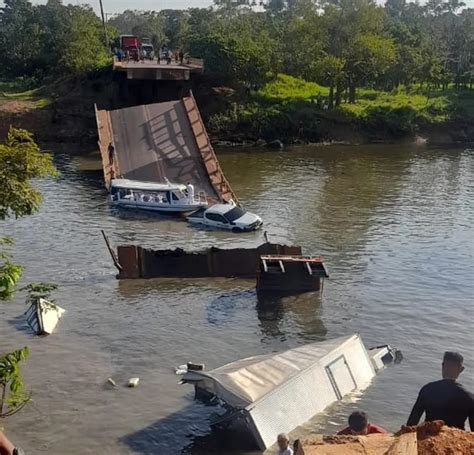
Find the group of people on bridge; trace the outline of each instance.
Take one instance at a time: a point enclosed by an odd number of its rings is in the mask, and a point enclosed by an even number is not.
[[[137,47],[123,49],[121,48],[114,48],[114,54],[119,62],[128,62],[132,61],[139,62],[139,61],[144,62],[148,55],[142,50]],[[183,64],[185,56],[183,50],[179,49],[172,51],[165,45],[161,46],[156,60],[159,65],[163,62],[170,65],[173,61],[176,64]],[[155,59],[154,57],[149,60],[154,61]]]

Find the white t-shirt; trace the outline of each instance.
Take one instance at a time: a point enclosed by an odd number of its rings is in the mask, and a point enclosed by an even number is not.
[[[188,184],[187,187],[186,187],[189,199],[194,199],[194,186],[192,184]]]
[[[289,447],[283,450],[279,449],[277,453],[277,455],[293,455],[293,450]]]

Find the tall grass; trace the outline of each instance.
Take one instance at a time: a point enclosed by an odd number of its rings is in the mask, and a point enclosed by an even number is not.
[[[323,106],[328,100],[329,88],[284,74],[278,74],[275,78],[267,83],[254,95],[231,111],[218,113],[212,117],[209,125],[212,132],[216,134],[222,133],[237,136],[270,138],[297,138],[302,126],[306,139],[319,141],[323,130],[330,131],[331,125],[350,124],[350,128],[355,128],[365,133],[368,137],[392,139],[400,138],[413,133],[426,126],[447,124],[455,122],[474,122],[474,90],[449,88],[442,90],[418,86],[406,87],[399,87],[391,92],[374,90],[370,88],[361,88],[357,90],[357,100],[355,104],[343,103],[336,109],[330,110],[321,107],[321,103],[315,101],[319,94],[323,99]]]
[[[52,102],[51,98],[44,95],[41,90],[41,87],[37,88],[30,88],[34,85],[34,81],[31,78],[27,79],[19,78],[13,81],[0,81],[0,101],[24,101],[31,102],[36,107],[40,108],[45,107]]]
[[[329,89],[312,82],[310,82],[284,74],[278,74],[275,79],[267,84],[257,92],[257,97],[270,101],[305,100],[311,100],[319,94],[326,97],[329,93]]]

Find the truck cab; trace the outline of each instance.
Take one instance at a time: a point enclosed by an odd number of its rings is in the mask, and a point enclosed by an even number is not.
[[[154,60],[155,56],[154,48],[152,44],[147,42],[143,43],[142,42],[141,48],[142,54],[144,58],[144,59],[153,60]]]
[[[129,55],[132,60],[139,60],[139,52],[141,45],[140,41],[138,37],[134,35],[120,35],[120,46],[124,53]]]

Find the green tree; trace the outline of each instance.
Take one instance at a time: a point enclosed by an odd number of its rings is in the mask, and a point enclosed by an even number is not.
[[[166,41],[165,28],[165,22],[163,18],[159,14],[152,12],[147,12],[143,14],[144,22],[132,28],[132,34],[137,36],[142,39],[146,38],[152,41],[151,42],[156,50]]]
[[[117,29],[119,34],[129,35],[133,33],[133,28],[144,26],[146,19],[144,11],[132,10],[125,10],[125,11],[111,18],[108,23],[113,26]]]
[[[31,394],[25,391],[24,385],[20,371],[20,362],[28,357],[29,351],[27,347],[23,348],[0,356],[0,418],[6,418],[20,411],[27,403],[31,401]]]
[[[341,101],[341,88],[343,87],[345,80],[344,70],[346,63],[344,59],[330,55],[326,55],[321,59],[317,60],[312,66],[313,75],[315,80],[329,86],[329,93],[328,106],[330,109],[334,107],[334,103],[337,107]],[[336,90],[336,97],[335,94],[335,88]]]
[[[349,102],[354,103],[356,99],[356,88],[371,82],[376,83],[379,78],[385,74],[396,61],[396,48],[392,39],[370,33],[357,35],[350,46],[350,51],[347,55],[347,61],[345,69],[346,75],[348,81],[349,97]]]
[[[168,45],[170,49],[183,48],[188,31],[188,14],[186,11],[178,10],[162,10],[158,13],[164,22],[164,32],[166,36]]]
[[[36,19],[35,10],[31,3],[26,0],[4,0],[4,5],[0,10],[0,49],[2,52],[2,63],[0,66],[0,71],[5,75],[12,76],[16,76],[33,73],[37,65],[37,61],[40,55],[42,31]]]
[[[205,59],[205,67],[207,72],[215,78],[220,78],[222,83],[230,85],[242,85],[251,86],[260,84],[265,80],[266,74],[274,68],[276,49],[276,42],[270,35],[266,26],[265,17],[248,12],[230,17],[226,16],[216,18],[211,28],[203,34],[193,35],[188,44],[190,54]]]
[[[33,138],[32,134],[25,130],[10,128],[5,142],[0,144],[0,203],[0,219],[5,219],[12,216],[16,218],[34,213],[38,210],[41,200],[41,194],[30,184],[33,179],[57,174],[50,155],[42,153]],[[12,262],[10,253],[3,249],[0,253],[0,299],[5,300],[13,294],[15,284],[21,276],[21,266]],[[0,245],[7,246],[13,244],[13,239],[2,237],[0,241]]]
[[[55,302],[50,297],[51,293],[57,290],[58,286],[53,283],[37,282],[35,283],[31,283],[20,290],[25,290],[28,292],[26,300],[26,303],[29,304],[35,303],[39,301],[39,299],[46,299],[53,303]]]
[[[0,300],[7,300],[13,295],[15,286],[22,274],[22,267],[18,264],[12,262],[12,255],[6,248],[14,243],[13,239],[9,237],[0,237],[0,247],[3,247],[0,251]]]
[[[67,71],[74,73],[82,73],[100,68],[111,64],[111,57],[109,54],[109,50],[105,48],[103,41],[103,29],[100,21],[90,6],[68,6],[69,22],[69,31],[59,64],[60,63]]]
[[[314,62],[323,57],[327,38],[322,27],[322,19],[317,13],[312,11],[307,13],[304,17],[298,16],[291,17],[288,22],[283,43],[283,62],[286,72],[292,75],[305,78],[311,78],[312,69],[311,68]]]
[[[32,186],[31,179],[42,178],[49,175],[54,176],[57,172],[53,164],[51,155],[41,152],[31,133],[22,129],[10,128],[5,142],[0,144],[0,180],[2,184],[0,188],[0,220],[13,216],[17,218],[22,216],[29,215],[37,211],[42,199],[39,191]]]
[[[58,72],[63,68],[58,64],[61,59],[63,51],[67,44],[69,38],[70,24],[70,17],[67,6],[66,8],[60,0],[48,0],[45,5],[38,5],[35,9],[35,16],[41,31],[40,45],[41,45],[40,53],[38,57],[38,66],[45,72]]]

